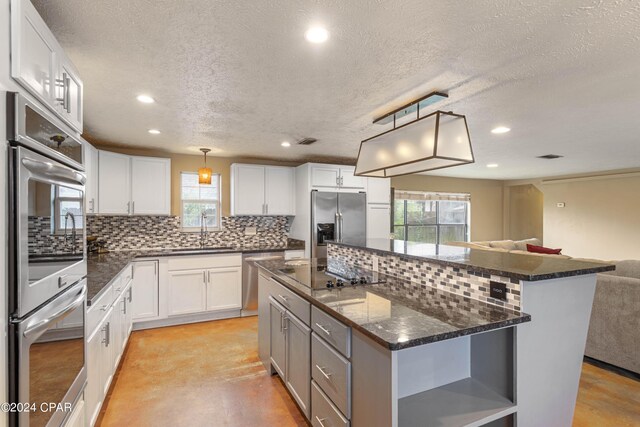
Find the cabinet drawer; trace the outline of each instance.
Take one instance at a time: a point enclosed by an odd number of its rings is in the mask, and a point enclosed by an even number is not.
[[[307,325],[310,323],[310,303],[306,301],[282,285],[277,284],[272,293],[272,297]]]
[[[348,418],[350,418],[351,401],[350,397],[351,381],[351,363],[314,333],[312,335],[312,377],[324,392],[341,412]]]
[[[203,269],[222,267],[226,267],[241,266],[242,263],[241,254],[226,254],[222,255],[192,256],[181,256],[173,258],[169,258],[167,263],[169,271],[176,270]]]
[[[107,313],[113,301],[114,297],[113,288],[110,283],[103,291],[102,295],[89,306],[87,312],[87,327],[88,335],[92,334],[94,330],[100,323]]]
[[[311,381],[312,410],[311,423],[313,427],[349,427],[349,422],[331,402],[329,398],[325,395],[315,381]]]
[[[350,357],[351,343],[351,330],[350,328],[326,313],[314,306],[311,312],[311,326],[314,332],[315,332],[327,342],[337,349],[341,354],[348,358]]]

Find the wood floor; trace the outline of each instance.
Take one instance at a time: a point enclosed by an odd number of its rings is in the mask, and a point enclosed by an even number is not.
[[[306,426],[305,421],[277,376],[269,377],[257,357],[257,317],[249,317],[134,332],[97,424],[102,427],[113,426],[231,426],[235,427],[254,426]],[[584,364],[573,427],[605,427],[640,426],[640,381],[624,377],[588,364]]]

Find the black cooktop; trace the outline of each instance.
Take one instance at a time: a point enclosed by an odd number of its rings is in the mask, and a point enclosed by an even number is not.
[[[285,262],[286,267],[278,270],[300,283],[312,289],[338,288],[348,286],[358,286],[372,284],[385,283],[385,276],[382,274],[350,265],[340,265],[336,268],[330,270],[324,262],[319,262],[315,259],[310,260],[306,259],[302,260],[293,260]]]

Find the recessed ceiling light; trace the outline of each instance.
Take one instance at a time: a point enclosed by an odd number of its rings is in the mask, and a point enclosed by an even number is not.
[[[281,143],[281,146],[284,147],[290,147],[291,144],[289,142],[285,141]]]
[[[511,129],[507,127],[500,126],[491,130],[492,133],[497,134],[501,134],[509,132]]]
[[[149,104],[155,102],[154,98],[150,97],[152,96],[144,95],[138,95],[136,99],[140,102]]]
[[[492,163],[485,165],[489,168],[495,168],[499,166],[499,165],[495,163]]]
[[[149,128],[148,133],[156,135],[162,133],[159,130],[155,129],[150,129]]]
[[[312,27],[305,33],[305,37],[307,41],[317,44],[326,42],[329,37],[329,32],[325,28],[319,27]]]

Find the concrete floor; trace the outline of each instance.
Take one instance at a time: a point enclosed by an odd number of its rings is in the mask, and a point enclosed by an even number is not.
[[[209,322],[134,332],[97,424],[103,427],[120,426],[231,426],[235,427],[254,426],[306,426],[306,422],[277,376],[269,377],[259,361],[257,353],[257,317],[250,317]],[[640,382],[609,372],[588,364],[584,364],[573,427],[640,426]]]

